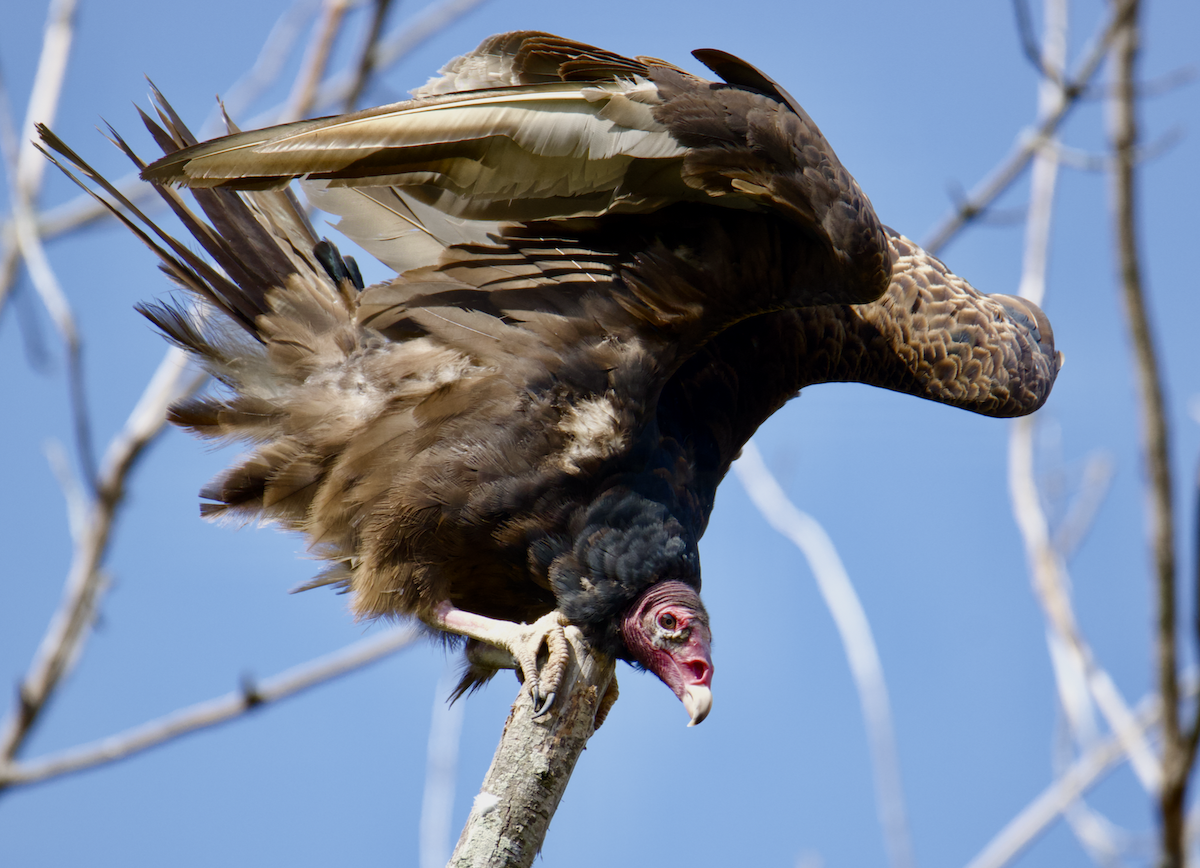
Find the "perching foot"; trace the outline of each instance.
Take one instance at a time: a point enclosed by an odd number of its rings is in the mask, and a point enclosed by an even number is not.
[[[508,652],[525,681],[529,684],[535,719],[544,716],[552,707],[559,691],[569,655],[569,648],[564,631],[565,620],[559,612],[552,611],[531,624],[521,624],[489,618],[455,608],[447,601],[437,607],[428,622],[432,626],[445,631],[472,638]],[[547,648],[547,661],[539,668],[538,657],[543,645]]]

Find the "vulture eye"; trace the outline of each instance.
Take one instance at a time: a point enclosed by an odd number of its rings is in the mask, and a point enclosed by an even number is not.
[[[668,612],[661,615],[658,620],[659,626],[665,630],[669,631],[673,631],[678,627],[678,622],[675,616]]]

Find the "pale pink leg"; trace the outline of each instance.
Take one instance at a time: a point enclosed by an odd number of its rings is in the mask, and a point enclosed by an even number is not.
[[[510,653],[530,686],[536,717],[544,715],[552,706],[561,683],[569,653],[563,628],[566,622],[558,611],[553,611],[529,625],[494,619],[455,608],[448,600],[438,605],[427,622],[435,628],[481,641]],[[539,673],[537,662],[538,652],[544,643],[549,655],[546,664]]]

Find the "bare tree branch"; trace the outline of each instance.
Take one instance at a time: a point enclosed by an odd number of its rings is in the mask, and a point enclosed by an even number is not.
[[[325,0],[321,21],[316,25],[306,56],[280,119],[284,122],[309,116],[319,84],[324,77],[333,45],[341,31],[342,25],[353,0]]]
[[[1115,4],[1111,17],[1074,75],[1063,88],[1061,103],[1039,123],[1033,134],[1022,136],[1013,153],[984,179],[965,200],[958,204],[954,212],[937,225],[923,246],[935,254],[968,223],[975,219],[1019,177],[1043,143],[1052,137],[1069,112],[1077,103],[1086,85],[1098,71],[1117,31],[1130,13],[1136,0],[1120,0]]]
[[[129,757],[192,732],[232,721],[261,706],[279,701],[376,662],[409,646],[420,636],[420,631],[406,627],[392,629],[286,671],[259,683],[244,685],[241,690],[184,708],[165,716],[100,740],[43,757],[18,763],[0,764],[0,789],[37,782],[81,771]]]
[[[614,661],[596,653],[584,642],[578,628],[568,627],[566,633],[572,652],[559,697],[548,719],[534,720],[528,685],[523,687],[507,721],[499,745],[449,865],[458,868],[528,868],[536,856],[577,761],[592,734],[605,694],[614,678]]]
[[[0,117],[6,154],[15,146],[16,156],[6,160],[12,180],[11,197],[14,244],[10,268],[3,269],[15,280],[18,253],[24,259],[33,285],[55,325],[66,350],[68,389],[80,465],[88,487],[96,486],[96,470],[83,377],[82,346],[70,304],[46,256],[37,228],[35,205],[44,177],[46,164],[32,142],[34,124],[40,121],[51,123],[55,115],[69,58],[74,29],[75,0],[57,0],[51,6],[27,113],[20,133],[13,134],[14,123],[9,111],[11,103],[5,91],[0,99]],[[0,308],[5,299],[0,294]]]
[[[1044,79],[1055,85],[1063,86],[1063,68],[1061,64],[1056,64],[1045,56],[1034,32],[1033,23],[1027,0],[1013,0],[1014,12],[1016,18],[1018,34],[1026,57]]]
[[[435,687],[427,750],[427,760],[424,791],[418,831],[419,868],[441,868],[446,865],[450,854],[450,836],[461,730],[466,703],[455,701],[447,704],[446,697],[450,695],[456,683],[453,668],[448,666]]]
[[[832,541],[815,519],[795,508],[767,467],[754,442],[750,441],[744,447],[733,468],[754,504],[766,521],[801,550],[809,564],[820,591],[837,627],[858,692],[867,731],[874,771],[877,805],[889,862],[895,868],[907,868],[915,863],[909,831],[889,699],[880,658],[865,611]]]
[[[1108,492],[1115,470],[1115,463],[1111,455],[1100,452],[1090,455],[1086,461],[1078,489],[1065,514],[1059,522],[1051,542],[1054,549],[1059,552],[1064,562],[1068,562],[1081,545],[1093,526],[1096,515]]]
[[[374,61],[376,68],[385,68],[397,62],[425,42],[488,0],[438,0],[426,7],[418,17],[378,43]],[[343,103],[354,90],[358,77],[358,70],[346,70],[330,78],[321,88],[317,95],[314,106],[329,106]],[[257,120],[254,125],[262,125]]]
[[[1082,149],[1066,147],[1059,142],[1047,142],[1041,150],[1052,149],[1056,152],[1056,159],[1063,165],[1080,171],[1097,172],[1112,172],[1114,168],[1114,159],[1111,154],[1100,154],[1090,153]],[[1174,126],[1146,145],[1141,145],[1136,148],[1133,157],[1135,164],[1141,164],[1155,160],[1182,142],[1186,136],[1182,126]]]
[[[355,66],[356,72],[354,83],[344,101],[342,108],[343,112],[350,112],[355,110],[371,76],[377,65],[378,46],[388,14],[393,6],[392,0],[373,0],[372,18]]]
[[[1158,760],[1147,742],[1139,736],[1132,715],[1110,675],[1096,661],[1077,624],[1066,588],[1069,583],[1061,556],[1051,545],[1047,524],[1039,504],[1033,473],[1032,448],[1032,418],[1016,420],[1010,444],[1010,489],[1016,519],[1026,545],[1034,587],[1052,633],[1062,644],[1062,650],[1078,673],[1117,737],[1125,741],[1124,747],[1144,788],[1151,794],[1158,793],[1163,771]],[[1069,699],[1064,695],[1064,703],[1070,712]]]
[[[1151,541],[1156,602],[1156,632],[1158,683],[1163,706],[1163,784],[1159,802],[1161,829],[1161,859],[1168,868],[1184,868],[1186,852],[1186,796],[1188,780],[1195,757],[1198,715],[1184,735],[1179,694],[1176,623],[1176,570],[1173,526],[1174,516],[1167,427],[1160,369],[1145,299],[1136,224],[1135,151],[1138,140],[1135,83],[1140,34],[1138,1],[1132,0],[1131,13],[1119,29],[1112,47],[1115,88],[1110,120],[1115,166],[1113,174],[1113,206],[1120,281],[1126,317],[1133,345],[1141,405],[1143,452],[1148,488],[1148,530]]]
[[[205,378],[189,372],[183,351],[173,348],[167,352],[124,427],[110,445],[104,459],[80,538],[76,542],[73,560],[58,610],[53,616],[29,670],[20,685],[17,706],[0,725],[0,764],[12,762],[52,693],[80,655],[106,582],[101,566],[132,466],[163,428],[167,405],[199,387]]]
[[[967,868],[1000,868],[1009,864],[1087,791],[1127,757],[1120,737],[1112,736],[1098,743],[1077,760],[999,832],[967,866]],[[1142,701],[1136,710],[1134,719],[1139,739],[1160,722],[1160,706],[1155,695]],[[1195,697],[1198,684],[1193,680],[1188,686],[1188,697]]]
[[[32,211],[40,191],[46,165],[33,144],[35,122],[51,123],[54,118],[64,79],[74,31],[76,0],[52,0],[49,9],[38,66],[24,123],[18,136],[18,152],[12,186],[14,200],[23,210]],[[7,257],[0,272],[0,314],[2,312],[16,276],[16,261]]]
[[[224,131],[224,113],[237,118],[247,114],[251,105],[270,87],[276,83],[284,71],[288,59],[318,10],[319,0],[295,0],[278,18],[264,39],[258,54],[250,68],[221,94],[222,107],[216,106],[201,126],[198,137],[202,139],[211,133],[216,134]]]
[[[1110,675],[1098,663],[1080,628],[1072,607],[1064,555],[1054,548],[1047,519],[1042,509],[1034,471],[1033,444],[1037,416],[1017,419],[1010,430],[1009,483],[1015,519],[1021,532],[1036,596],[1046,617],[1048,644],[1060,701],[1074,741],[1087,748],[1097,737],[1092,700],[1121,740],[1143,787],[1151,794],[1157,793],[1162,777],[1158,761],[1146,740],[1140,737],[1132,715]],[[1049,147],[1040,149],[1034,160],[1020,293],[1040,304],[1044,300],[1049,255],[1053,206],[1058,170],[1056,149]],[[1039,56],[1051,71],[1065,68],[1067,40],[1067,8],[1065,0],[1048,0],[1045,4],[1045,39]],[[1066,812],[1067,819],[1078,840],[1098,861],[1111,847],[1091,813],[1081,806]],[[1062,100],[1058,77],[1051,76],[1039,83],[1038,112],[1044,114]]]
[[[1176,69],[1152,79],[1135,83],[1136,98],[1140,100],[1159,97],[1172,92],[1200,78],[1200,67],[1190,65]],[[1106,83],[1098,83],[1087,87],[1082,99],[1093,100],[1111,99],[1115,93],[1112,86]]]

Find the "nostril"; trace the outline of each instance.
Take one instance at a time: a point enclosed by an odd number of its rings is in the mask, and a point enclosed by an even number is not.
[[[712,675],[712,669],[711,665],[701,660],[694,660],[685,664],[695,683],[704,684],[710,684]]]

